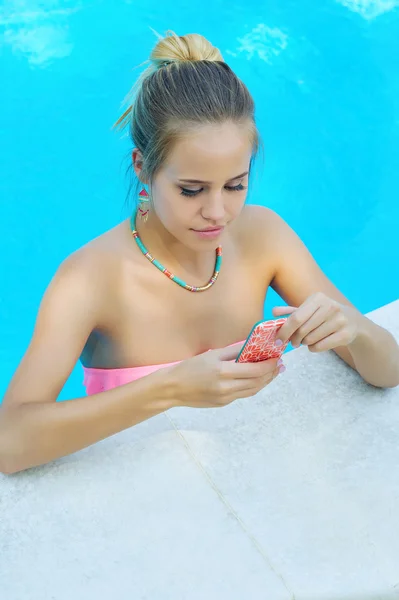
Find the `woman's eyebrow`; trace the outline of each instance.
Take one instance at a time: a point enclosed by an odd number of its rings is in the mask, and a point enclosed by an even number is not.
[[[203,184],[210,184],[211,182],[201,180],[191,179],[179,179],[180,182],[184,183]],[[231,178],[227,181],[231,181],[242,178],[248,174],[248,170],[246,172]]]

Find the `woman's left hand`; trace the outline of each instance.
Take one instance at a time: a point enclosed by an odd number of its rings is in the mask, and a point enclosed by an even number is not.
[[[356,338],[359,332],[359,314],[354,308],[339,303],[320,292],[309,297],[299,307],[285,306],[274,307],[272,312],[275,317],[290,315],[279,331],[277,338],[283,342],[290,340],[294,348],[304,345],[308,346],[310,352],[321,352],[351,344]]]

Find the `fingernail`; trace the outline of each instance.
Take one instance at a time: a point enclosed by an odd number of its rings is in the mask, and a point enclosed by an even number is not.
[[[275,342],[275,346],[279,347],[283,345],[283,343],[281,339],[277,339]]]
[[[283,360],[280,358],[277,362],[277,366],[279,366],[283,364]]]
[[[283,373],[286,369],[287,368],[283,365],[282,364],[279,368],[279,373]]]

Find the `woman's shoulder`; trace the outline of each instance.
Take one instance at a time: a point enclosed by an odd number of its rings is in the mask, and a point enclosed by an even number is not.
[[[245,205],[235,225],[235,234],[246,247],[255,251],[268,249],[270,251],[277,242],[281,242],[283,238],[289,235],[290,228],[281,216],[276,212],[269,208],[259,205]]]
[[[120,224],[89,241],[66,257],[59,266],[55,275],[55,279],[64,279],[80,281],[84,281],[86,286],[90,286],[98,291],[103,291],[109,288],[118,273],[123,262],[123,257],[126,256],[126,246],[123,242],[123,233],[126,228],[126,223],[120,223]]]

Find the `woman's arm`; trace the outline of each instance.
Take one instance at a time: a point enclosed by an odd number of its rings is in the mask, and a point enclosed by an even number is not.
[[[363,378],[369,383],[381,388],[395,387],[399,385],[399,347],[393,336],[386,330],[360,314],[358,334],[352,343],[347,348],[353,360],[356,369]]]
[[[101,308],[99,302],[104,296],[99,269],[83,268],[80,258],[74,256],[62,265],[45,294],[38,315],[34,333],[29,347],[10,384],[0,409],[0,472],[12,473],[36,466],[77,451],[166,410],[171,404],[169,390],[160,372],[143,379],[107,392],[63,402],[56,402],[58,396],[80,355],[88,337],[96,325]]]
[[[366,382],[378,387],[394,387],[399,385],[399,347],[391,333],[361,314],[333,284],[321,270],[304,244],[292,229],[276,213],[261,208],[266,229],[267,258],[274,261],[275,269],[272,287],[283,299],[291,307],[302,307],[302,311],[294,311],[284,332],[289,338],[293,337],[307,345],[311,351],[318,352],[331,348],[348,364],[360,374]],[[324,296],[324,307],[328,309],[326,299],[330,299],[330,321],[333,317],[337,325],[334,339],[331,335],[330,340],[314,342],[307,331],[303,316],[307,310],[309,320],[313,302],[314,312],[322,306]],[[306,301],[306,311],[303,305]],[[336,343],[342,339],[342,344]]]
[[[26,402],[11,408],[0,407],[0,472],[10,474],[43,464],[78,451],[154,416],[170,408],[174,405],[169,396],[166,380],[160,371],[149,376],[120,387],[88,397],[59,402]]]

